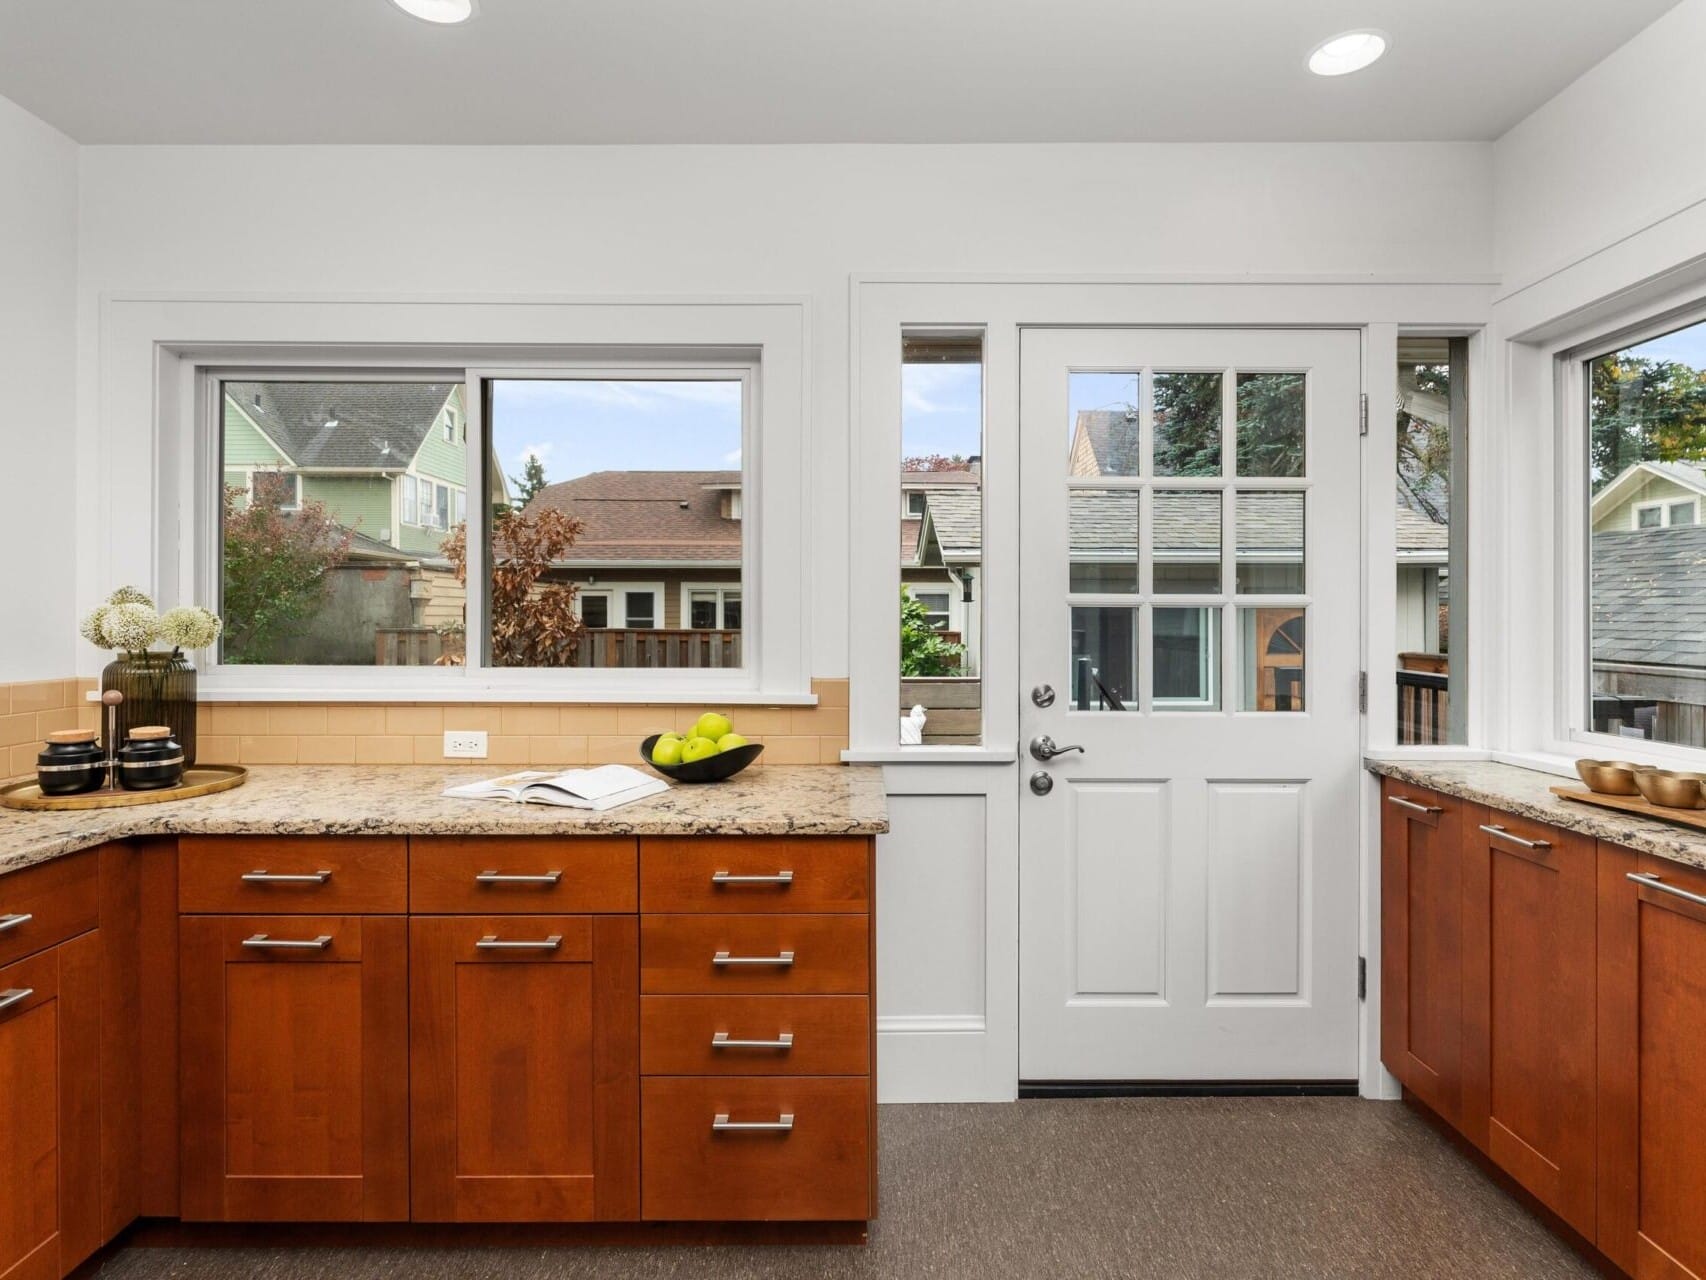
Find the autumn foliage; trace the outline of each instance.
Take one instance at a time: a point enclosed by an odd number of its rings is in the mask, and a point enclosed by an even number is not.
[[[561,560],[583,530],[583,522],[551,508],[529,511],[510,508],[494,513],[491,538],[492,565],[488,595],[493,666],[548,667],[571,665],[578,640],[584,629],[574,610],[575,588],[572,584],[543,581],[546,573]],[[442,550],[450,561],[459,582],[466,586],[467,562],[466,523],[445,540]]]

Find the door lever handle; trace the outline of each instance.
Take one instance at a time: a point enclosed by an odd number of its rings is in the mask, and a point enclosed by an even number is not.
[[[1086,749],[1081,745],[1057,746],[1049,735],[1039,735],[1031,740],[1028,747],[1029,752],[1035,759],[1045,762],[1061,755],[1073,752],[1083,753]]]

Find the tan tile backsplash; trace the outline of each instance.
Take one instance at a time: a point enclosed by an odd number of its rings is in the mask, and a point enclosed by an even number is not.
[[[642,704],[485,704],[211,703],[198,707],[198,757],[205,762],[256,764],[443,763],[442,736],[446,730],[485,730],[489,735],[487,763],[500,766],[633,762],[638,741],[649,733],[690,727],[704,707]],[[848,744],[848,680],[813,680],[816,707],[737,706],[728,709],[742,735],[767,746],[761,764],[835,764]],[[57,728],[98,727],[97,708],[83,697],[96,683],[88,678],[0,684],[0,763],[10,777],[31,773],[44,735]]]

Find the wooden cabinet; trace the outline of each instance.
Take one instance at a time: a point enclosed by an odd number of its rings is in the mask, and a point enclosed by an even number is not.
[[[1596,1209],[1596,1001],[1595,982],[1596,844],[1591,838],[1472,805],[1463,807],[1463,885],[1462,904],[1463,1003],[1461,1128],[1482,1150],[1540,1200],[1588,1239],[1594,1237]]]
[[[1706,874],[1670,861],[1601,844],[1599,868],[1599,1117],[1601,1126],[1598,1247],[1638,1280],[1699,1280],[1706,1275]]]
[[[180,1030],[181,1217],[191,1220],[392,1221],[408,1217],[408,1059],[406,922],[399,916],[187,916],[180,923]]]
[[[1390,1072],[1437,1113],[1455,1123],[1460,1116],[1462,1083],[1462,802],[1426,790],[1386,780],[1382,808],[1382,1002],[1381,1057]]]

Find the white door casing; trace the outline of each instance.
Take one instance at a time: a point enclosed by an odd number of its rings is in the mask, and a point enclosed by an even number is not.
[[[1053,790],[1020,793],[1021,1079],[1029,1081],[1353,1080],[1357,1075],[1359,511],[1359,337],[1353,330],[1025,329],[1020,341],[1020,651],[1022,736],[1085,748],[1042,763],[1026,757],[1021,775],[1047,774]],[[1136,373],[1135,412],[1073,421],[1073,376]],[[1157,372],[1166,384],[1159,421],[1168,440],[1219,408],[1219,450],[1157,447]],[[1034,705],[1030,688],[1053,686],[1052,706]]]

